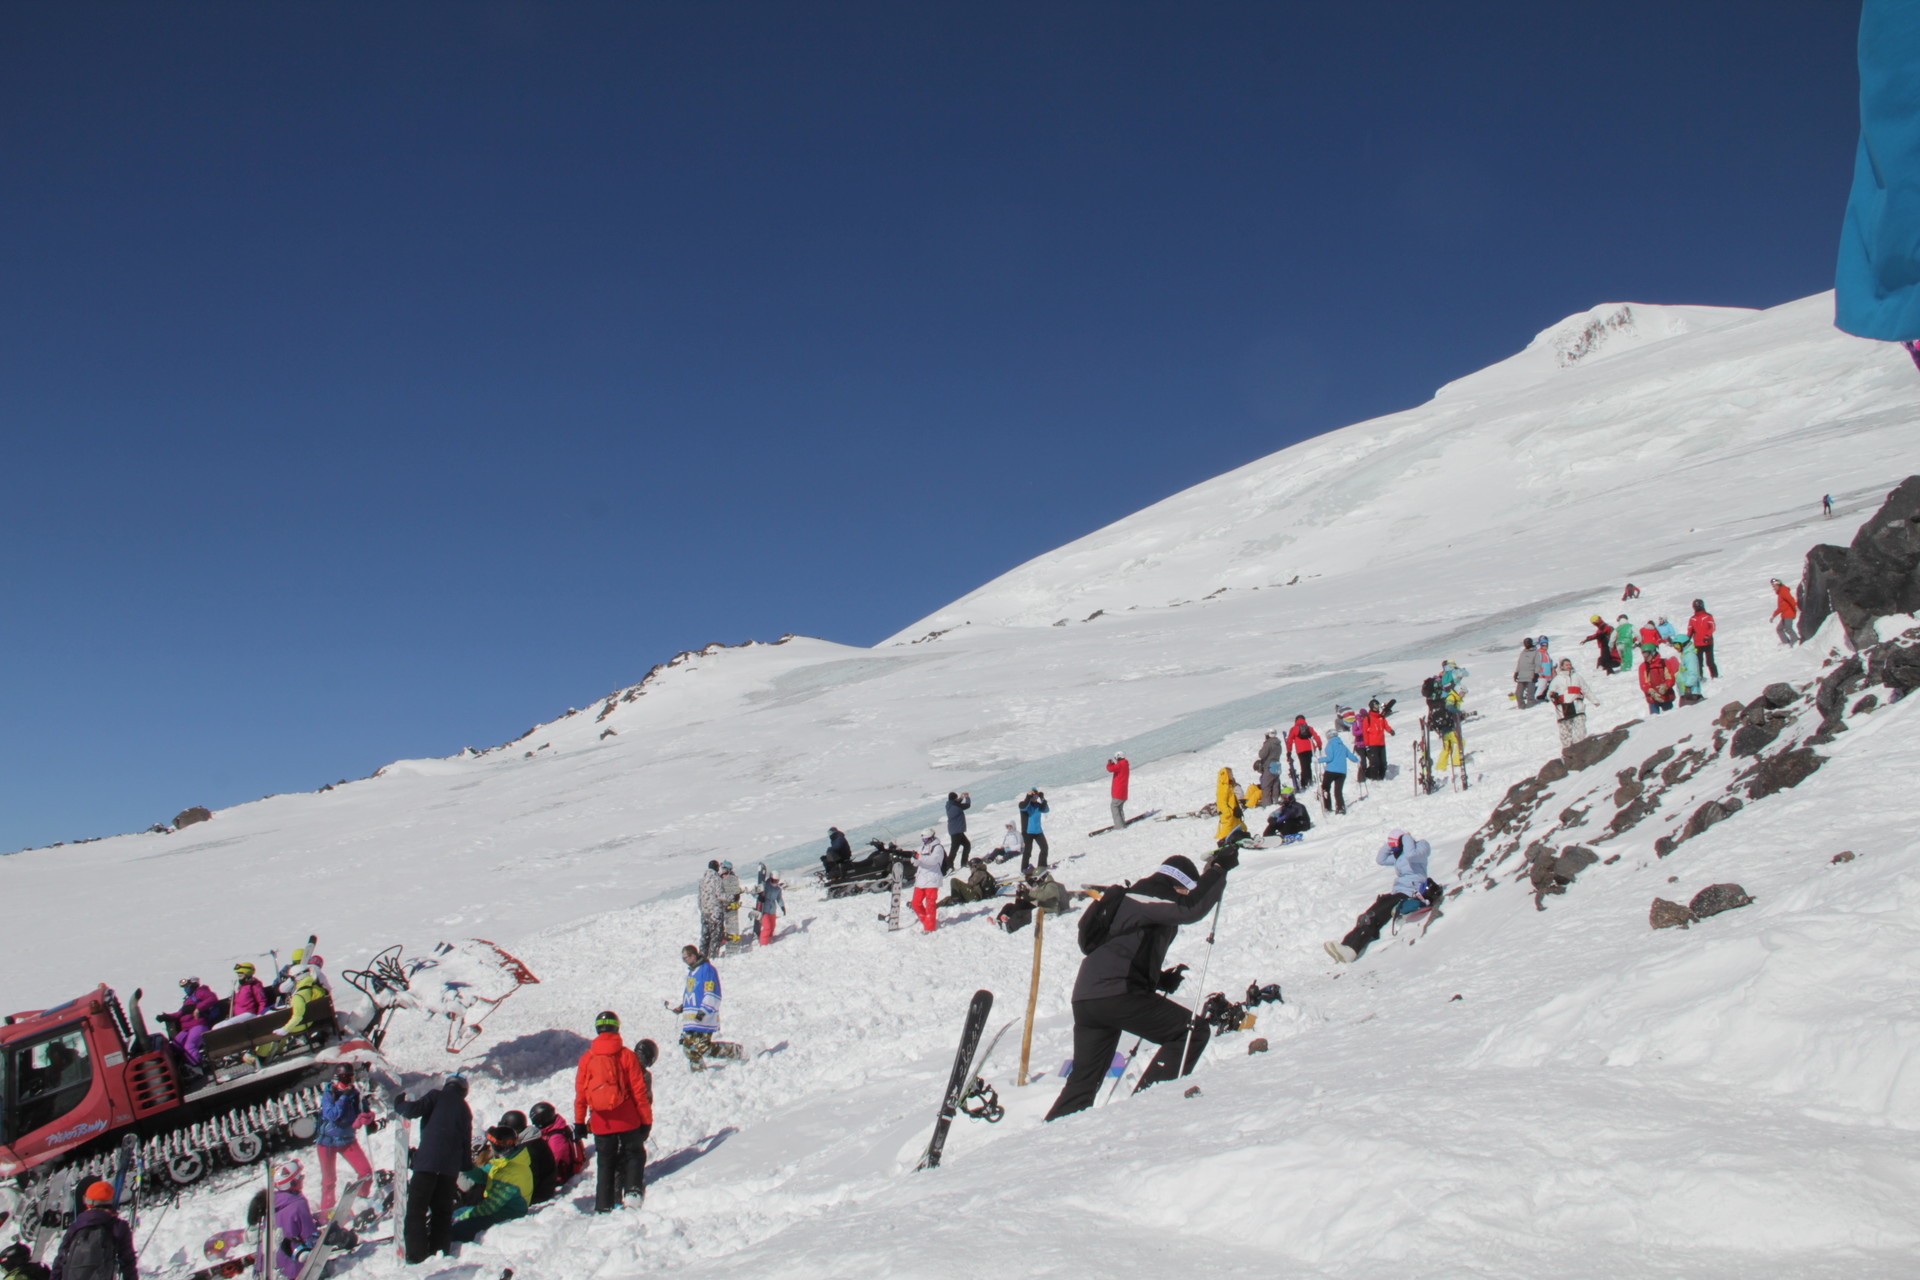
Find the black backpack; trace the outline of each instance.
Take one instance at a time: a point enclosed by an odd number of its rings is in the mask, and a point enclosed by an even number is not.
[[[1102,888],[1096,901],[1082,913],[1078,926],[1078,944],[1083,955],[1090,955],[1108,940],[1120,904],[1126,895],[1129,885],[1114,885]]]
[[[69,1239],[63,1252],[62,1273],[66,1280],[115,1280],[119,1272],[112,1223],[102,1222],[83,1228]]]
[[[1443,697],[1443,693],[1438,676],[1429,676],[1423,680],[1421,688],[1423,699],[1431,704]]]

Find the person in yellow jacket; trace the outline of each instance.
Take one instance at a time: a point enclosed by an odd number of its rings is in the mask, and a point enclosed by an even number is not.
[[[454,1242],[471,1242],[489,1226],[525,1216],[533,1194],[531,1159],[517,1132],[505,1125],[487,1129],[487,1141],[477,1154],[475,1167],[460,1175],[463,1181],[484,1176],[485,1187],[479,1203],[461,1208],[455,1213],[451,1236]]]
[[[1260,783],[1256,781],[1251,783],[1246,787],[1244,797],[1244,808],[1251,810],[1259,807],[1264,803],[1265,799]]]
[[[1231,768],[1225,766],[1219,770],[1216,787],[1216,804],[1219,814],[1216,843],[1224,844],[1226,840],[1237,832],[1245,834],[1243,801],[1236,786]]]
[[[289,1019],[275,1034],[279,1036],[295,1035],[311,1029],[312,1023],[310,1012],[313,1003],[326,997],[326,993],[321,987],[311,969],[303,967],[297,974],[294,988],[289,999]]]

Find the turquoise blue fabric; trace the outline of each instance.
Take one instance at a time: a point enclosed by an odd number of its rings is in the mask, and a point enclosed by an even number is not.
[[[1894,341],[1920,339],[1920,4],[1910,0],[1864,0],[1858,52],[1861,87],[1861,128],[1853,183],[1845,215],[1836,268],[1836,325],[1860,337]]]

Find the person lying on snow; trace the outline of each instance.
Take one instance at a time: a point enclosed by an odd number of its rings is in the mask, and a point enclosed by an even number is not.
[[[1354,928],[1340,942],[1330,941],[1323,944],[1329,955],[1337,962],[1353,962],[1375,940],[1395,915],[1437,904],[1441,890],[1427,876],[1430,846],[1402,829],[1388,833],[1387,842],[1376,854],[1376,863],[1394,868],[1395,878],[1391,891],[1377,897],[1374,903],[1357,918]]]

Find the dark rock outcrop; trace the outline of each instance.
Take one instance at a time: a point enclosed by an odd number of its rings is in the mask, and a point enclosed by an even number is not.
[[[1711,885],[1697,893],[1690,902],[1688,908],[1695,919],[1704,919],[1722,912],[1750,905],[1754,900],[1739,884],[1726,883]]]
[[[1591,736],[1564,749],[1560,757],[1569,771],[1580,771],[1598,764],[1609,756],[1625,742],[1635,721],[1615,728],[1607,733]]]
[[[1884,505],[1859,529],[1848,548],[1822,544],[1809,551],[1798,595],[1800,603],[1799,636],[1809,639],[1829,614],[1838,613],[1849,645],[1857,650],[1877,643],[1875,619],[1920,610],[1920,476],[1909,476],[1889,495]]]
[[[1656,897],[1652,902],[1649,918],[1650,926],[1654,929],[1679,927],[1686,928],[1694,918],[1692,912],[1684,905]]]
[[[1808,747],[1801,746],[1775,754],[1760,761],[1749,777],[1747,792],[1749,799],[1758,800],[1782,790],[1793,788],[1819,768],[1825,759]]]
[[[210,820],[213,815],[210,810],[202,806],[193,806],[176,815],[172,825],[175,830]]]

